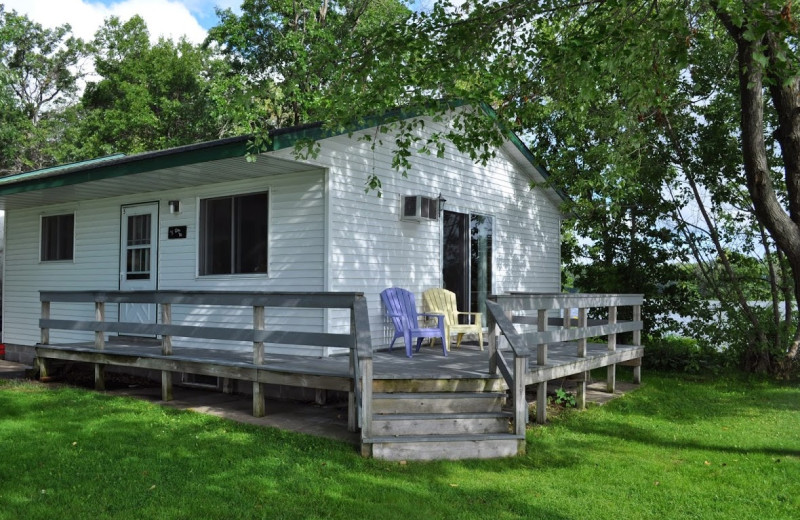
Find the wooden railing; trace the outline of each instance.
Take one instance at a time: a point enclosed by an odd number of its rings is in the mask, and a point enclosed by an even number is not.
[[[264,363],[264,343],[346,348],[350,350],[349,369],[354,388],[350,395],[350,408],[355,411],[349,419],[351,429],[355,429],[356,420],[362,428],[362,435],[370,435],[372,391],[372,348],[366,299],[362,293],[228,292],[195,291],[40,291],[41,307],[41,345],[50,344],[50,329],[94,332],[94,347],[98,350],[105,350],[105,333],[151,335],[161,338],[161,356],[173,356],[172,337],[252,342],[253,348],[252,364],[257,367]],[[347,309],[350,313],[350,333],[331,333],[278,330],[266,330],[265,325],[265,308],[338,309]],[[200,325],[172,324],[172,308],[173,304],[205,306],[252,307],[252,326],[240,327],[216,327]],[[105,320],[105,305],[122,303],[157,304],[161,311],[161,323],[136,323]],[[51,319],[51,306],[53,302],[94,303],[94,320],[77,320]],[[258,417],[265,414],[264,384],[253,379],[253,414]],[[162,369],[162,396],[166,401],[172,399],[172,371]],[[95,380],[102,387],[104,365],[95,363]]]
[[[499,304],[494,301],[487,300],[488,329],[489,367],[490,374],[496,375],[499,371],[512,393],[515,434],[524,438],[528,415],[527,402],[525,396],[526,374],[530,350],[524,340],[517,332],[510,318]],[[500,336],[505,337],[512,354],[513,363],[511,367],[499,351],[500,341]]]
[[[527,416],[527,404],[525,400],[525,371],[536,347],[536,365],[548,365],[548,346],[557,343],[575,343],[577,358],[586,358],[589,339],[606,336],[607,352],[616,352],[618,335],[632,332],[632,345],[640,346],[642,325],[641,316],[643,295],[534,293],[512,293],[507,295],[494,295],[487,302],[489,325],[490,373],[496,374],[500,372],[513,392],[516,429],[522,423],[522,434]],[[545,422],[547,386],[546,382],[537,386],[537,422]],[[607,390],[613,393],[616,383],[616,364],[607,366]],[[500,336],[505,338],[512,354],[513,370],[500,351]],[[618,321],[618,307],[631,307],[631,320]],[[578,407],[585,406],[585,376],[578,391]],[[641,376],[641,366],[634,366],[634,381],[639,383]],[[605,315],[601,318],[589,319],[592,313]],[[577,318],[573,317],[572,310],[577,310]]]

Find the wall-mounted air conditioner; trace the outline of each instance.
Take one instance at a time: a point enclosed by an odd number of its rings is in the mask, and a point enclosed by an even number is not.
[[[425,221],[434,221],[438,219],[438,200],[434,198],[418,195],[402,196],[401,220],[418,222]]]

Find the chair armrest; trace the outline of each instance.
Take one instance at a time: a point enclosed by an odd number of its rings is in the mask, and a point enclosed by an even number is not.
[[[419,313],[418,316],[433,317],[444,317],[444,314],[442,313]]]
[[[475,319],[475,325],[479,325],[482,324],[482,313],[478,312],[465,312],[459,311],[455,313],[458,315],[464,315],[473,316]]]
[[[443,314],[427,313],[419,313],[418,316],[421,317],[436,318],[438,321],[438,326],[441,326],[444,319],[445,319],[445,315]]]

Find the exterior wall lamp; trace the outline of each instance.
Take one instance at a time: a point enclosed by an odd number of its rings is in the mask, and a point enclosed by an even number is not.
[[[444,198],[441,192],[440,192],[437,199],[439,212],[441,214],[443,213],[445,204],[447,199]]]

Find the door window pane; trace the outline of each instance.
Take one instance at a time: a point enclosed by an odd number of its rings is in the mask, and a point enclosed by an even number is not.
[[[151,231],[152,221],[150,213],[149,214],[133,215],[127,217],[126,258],[126,278],[129,280],[145,280],[150,279],[151,273]]]

